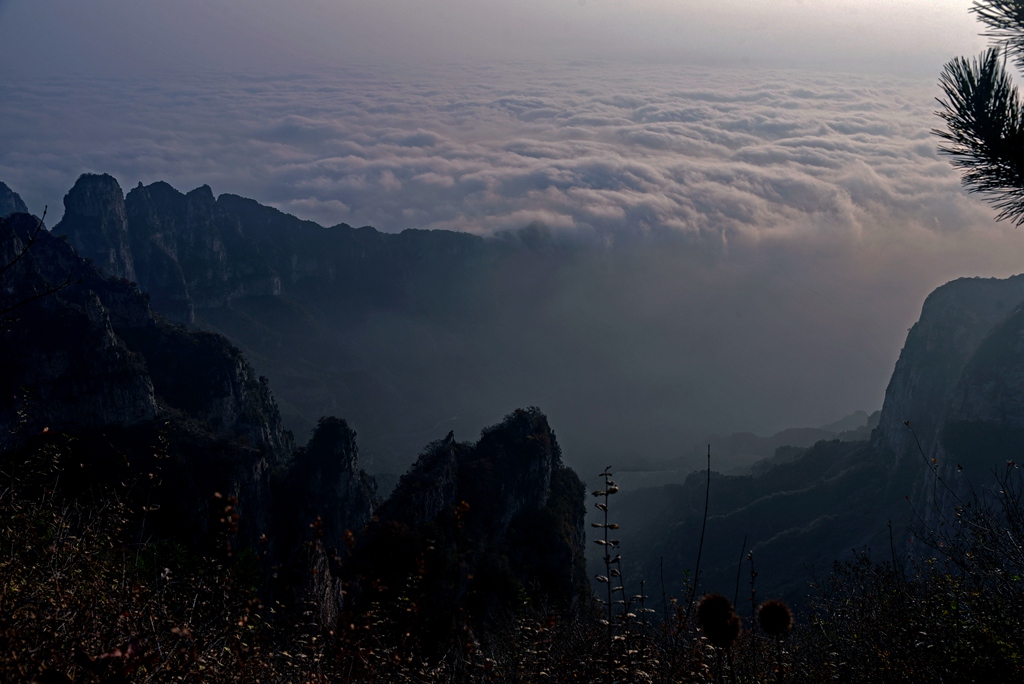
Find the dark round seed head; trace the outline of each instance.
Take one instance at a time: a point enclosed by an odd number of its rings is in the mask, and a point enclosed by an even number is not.
[[[780,636],[788,632],[793,627],[793,618],[789,609],[783,602],[776,600],[770,600],[762,604],[758,613],[758,622],[766,634],[773,636]]]
[[[731,602],[723,596],[718,594],[707,594],[698,603],[696,616],[698,623],[711,643],[718,647],[727,648],[733,644],[739,635],[741,624],[740,619],[735,614]]]

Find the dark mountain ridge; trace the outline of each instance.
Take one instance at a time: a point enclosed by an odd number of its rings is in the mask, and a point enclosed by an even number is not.
[[[216,199],[206,186],[185,195],[162,183],[135,188],[118,208],[118,184],[108,176],[84,176],[71,194],[60,230],[74,234],[80,224],[99,248],[92,255],[94,262],[124,272],[119,255],[128,254],[140,280],[179,313],[193,311],[193,324],[226,331],[279,373],[276,383],[305,414],[315,405],[365,405],[358,417],[374,426],[367,407],[395,409],[378,390],[384,387],[413,413],[428,405],[409,426],[439,412],[433,402],[459,392],[459,381],[446,377],[454,366],[476,368],[492,385],[497,381],[472,350],[487,347],[471,331],[495,300],[528,310],[530,285],[497,298],[466,290],[468,273],[530,264],[517,281],[544,279],[544,254],[567,248],[537,239],[527,261],[517,244],[465,235],[408,231],[394,236],[343,226],[327,229],[229,194]],[[806,588],[806,569],[848,554],[853,547],[887,547],[888,521],[893,520],[902,549],[902,528],[914,511],[928,508],[931,457],[951,478],[954,464],[977,474],[1011,453],[1017,429],[1012,414],[1024,387],[1016,382],[1015,314],[1024,296],[1024,276],[1005,280],[963,279],[939,288],[926,301],[896,365],[876,427],[832,439],[829,431],[787,431],[766,439],[736,434],[723,441],[726,451],[761,458],[750,476],[713,475],[708,545],[700,577],[710,585],[735,581],[736,552],[745,533],[762,567],[765,588],[795,596]],[[669,589],[680,590],[684,570],[691,566],[702,513],[704,473],[693,473],[680,484],[623,493],[617,502],[626,539],[641,549],[629,562],[630,577],[655,582],[664,558]],[[422,525],[384,515],[391,507],[373,508],[372,486],[354,475],[355,467],[327,468],[315,461],[295,470],[288,486],[305,498],[325,480],[347,473],[325,506],[335,511],[354,505],[351,519],[364,523],[373,513],[412,529]],[[394,495],[428,517],[456,514],[452,477],[435,473],[467,472],[462,461],[435,446],[431,457],[416,463],[413,480],[434,483],[424,491],[399,483]],[[345,555],[342,522],[322,514],[324,553]],[[331,449],[307,448],[306,454],[326,453],[353,462],[354,438],[336,425]],[[362,336],[367,320],[387,332],[378,351]],[[101,213],[73,197],[106,197],[113,207]],[[101,235],[128,236],[128,251],[99,242]],[[89,228],[98,224],[124,216],[124,230]],[[393,444],[421,438],[414,432],[392,436]],[[310,507],[295,517],[289,529],[302,530],[300,519],[313,513]],[[999,443],[980,449],[979,430]],[[126,333],[139,350],[153,354],[159,345],[143,346]],[[419,383],[399,385],[394,378],[416,376]],[[450,454],[470,453],[452,442]],[[411,346],[402,334],[415,331]]]
[[[407,230],[395,235],[341,224],[327,229],[232,194],[215,198],[207,185],[184,194],[161,182],[134,188],[125,198],[112,176],[83,174],[65,200],[65,214],[53,233],[66,235],[77,250],[107,275],[134,278],[157,311],[178,323],[219,332],[233,340],[273,382],[286,424],[301,433],[311,430],[321,414],[344,414],[369,436],[385,470],[402,471],[409,457],[441,424],[467,430],[509,410],[506,403],[489,401],[485,410],[458,397],[503,393],[494,373],[505,377],[511,370],[487,352],[499,341],[478,338],[494,334],[479,321],[492,318],[496,301],[466,283],[478,282],[496,271],[516,272],[496,305],[507,313],[529,305],[521,290],[543,276],[543,260],[524,259],[516,239],[494,240],[455,232]],[[558,248],[549,241],[532,239],[531,253]]]
[[[376,563],[365,564],[365,572],[342,577],[351,546],[363,536],[381,504],[373,478],[360,469],[355,434],[341,418],[322,417],[306,446],[296,448],[291,433],[285,430],[266,379],[257,377],[241,352],[220,335],[184,328],[153,312],[148,297],[126,278],[105,276],[75,252],[68,239],[54,236],[35,217],[18,212],[0,222],[0,311],[11,310],[0,329],[0,465],[7,469],[43,469],[52,455],[63,495],[88,498],[103,490],[129,503],[134,540],[175,540],[194,553],[248,552],[258,559],[265,594],[298,609],[311,600],[318,605],[319,625],[329,631],[345,608],[343,582],[375,586]],[[460,445],[474,457],[446,482],[431,482],[426,488],[457,493],[458,499],[438,494],[438,506],[403,517],[404,530],[444,527],[464,499],[473,501],[475,510],[467,529],[476,531],[472,549],[461,548],[463,562],[505,557],[505,531],[537,515],[571,539],[531,565],[511,565],[512,593],[498,594],[493,587],[475,586],[468,617],[484,619],[483,607],[494,611],[537,590],[549,596],[549,575],[587,584],[582,569],[582,486],[561,463],[558,447],[543,415],[535,410],[515,414],[485,433],[479,446]],[[413,493],[400,487],[381,511],[416,510]],[[478,476],[485,470],[502,476],[488,488]],[[86,224],[95,228],[117,211]],[[82,219],[69,211],[64,221]],[[467,600],[459,593],[451,606]],[[552,513],[552,498],[562,507]]]
[[[522,405],[543,404],[560,424],[560,435],[574,457],[599,466],[627,455],[659,460],[682,457],[695,464],[688,447],[707,433],[731,429],[730,423],[752,421],[746,413],[763,413],[763,403],[741,388],[749,372],[750,345],[723,343],[710,352],[722,356],[716,364],[695,365],[691,359],[708,351],[704,327],[721,336],[744,319],[713,305],[703,293],[699,272],[716,259],[678,237],[625,238],[612,244],[583,236],[563,236],[537,224],[491,237],[411,229],[392,234],[343,224],[326,228],[234,195],[215,196],[206,185],[184,194],[164,182],[135,187],[120,202],[117,182],[109,176],[86,175],[79,179],[57,231],[82,240],[81,253],[115,273],[107,234],[122,236],[137,281],[157,311],[182,324],[221,333],[242,349],[259,373],[270,378],[286,428],[307,435],[322,415],[342,415],[360,433],[363,463],[393,483],[423,443],[449,430],[468,435]],[[107,216],[124,216],[122,228],[105,232],[78,228],[90,224],[71,200],[80,195],[109,197]],[[760,448],[737,450],[737,469],[772,453]],[[764,317],[771,305],[764,301],[751,304]],[[641,454],[632,433],[645,434]],[[695,387],[709,388],[698,399]]]

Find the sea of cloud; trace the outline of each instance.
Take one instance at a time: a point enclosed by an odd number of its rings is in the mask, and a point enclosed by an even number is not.
[[[683,385],[698,367],[701,385],[687,401],[696,406],[705,387],[722,395],[704,414],[725,415],[713,429],[773,429],[832,420],[852,409],[877,409],[903,339],[928,291],[955,276],[1006,276],[1023,269],[1024,238],[1009,225],[994,223],[991,209],[960,189],[958,173],[936,152],[935,82],[874,76],[655,65],[505,64],[403,70],[341,69],[278,76],[198,73],[156,79],[12,79],[0,84],[0,178],[22,195],[33,211],[60,217],[60,199],[81,172],[110,172],[127,188],[162,179],[184,190],[206,183],[217,193],[234,192],[327,225],[343,222],[391,231],[413,228],[493,233],[541,222],[555,232],[613,243],[623,238],[676,236],[700,258],[644,267],[643,284],[620,296],[622,308],[667,332],[647,360],[634,358],[624,373],[650,386]],[[574,292],[566,308],[603,315],[584,292]],[[667,425],[685,409],[685,401],[665,400]],[[664,358],[691,358],[666,376]]]
[[[339,71],[277,77],[211,76],[169,77],[158,81],[61,79],[0,84],[0,120],[6,139],[0,150],[0,175],[35,204],[54,204],[83,170],[109,171],[126,184],[163,178],[184,187],[207,183],[217,192],[241,193],[322,223],[370,224],[388,232],[409,228],[440,228],[488,233],[541,221],[552,227],[606,231],[671,229],[689,235],[728,240],[741,235],[794,234],[803,230],[856,232],[901,222],[946,231],[990,222],[988,212],[958,191],[956,173],[936,154],[934,84],[881,77],[665,66],[616,67],[584,63],[542,67],[527,65],[437,68],[408,72]]]

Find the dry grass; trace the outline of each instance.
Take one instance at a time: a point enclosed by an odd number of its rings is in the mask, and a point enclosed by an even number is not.
[[[416,580],[386,604],[377,602],[361,614],[343,614],[334,629],[323,631],[312,622],[317,606],[264,604],[260,561],[249,551],[206,558],[170,542],[135,543],[132,514],[111,490],[72,500],[61,498],[59,469],[43,454],[29,474],[0,473],[0,682],[556,682],[937,682],[1024,682],[1024,575],[1017,563],[1020,480],[1014,468],[1001,483],[1002,498],[982,500],[957,510],[958,528],[930,539],[938,552],[905,572],[861,558],[841,565],[819,585],[817,598],[792,631],[771,637],[745,619],[737,640],[725,649],[715,647],[680,601],[663,621],[615,619],[609,659],[607,608],[596,603],[590,613],[558,616],[531,605],[506,616],[490,634],[476,634],[466,625],[442,656],[426,661],[414,635],[402,632],[408,615],[415,612]],[[637,600],[627,600],[614,611],[636,611]]]

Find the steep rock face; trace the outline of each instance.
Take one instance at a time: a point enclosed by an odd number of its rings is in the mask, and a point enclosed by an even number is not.
[[[223,337],[210,333],[189,331],[164,323],[151,328],[122,330],[118,332],[131,349],[144,357],[158,399],[168,407],[183,412],[215,434],[238,439],[253,447],[265,449],[279,460],[289,454],[292,448],[292,438],[284,429],[266,378],[258,377],[238,349],[230,345]]]
[[[1010,316],[993,330],[977,349],[966,366],[953,395],[949,420],[997,424],[1013,429],[1024,429],[1024,308],[1018,307]]]
[[[44,230],[36,235],[38,220],[27,214],[15,214],[0,225],[0,263],[10,263],[21,256],[2,276],[2,309],[17,306],[0,338],[0,355],[5,360],[0,369],[0,449],[13,445],[22,434],[34,434],[46,427],[54,429],[98,425],[129,425],[154,418],[158,412],[153,386],[140,360],[115,333],[115,326],[154,325],[144,298],[134,285],[104,280],[64,242],[56,239]],[[65,283],[70,276],[82,280],[54,294],[32,301],[38,295]]]
[[[1024,306],[1019,306],[1007,319],[995,327],[977,349],[965,367],[950,399],[950,408],[941,427],[937,447],[928,455],[935,458],[939,472],[952,484],[965,478],[956,476],[962,471],[977,483],[982,484],[991,480],[991,471],[1000,472],[1007,462],[1021,460],[1021,445],[1024,441]],[[969,489],[965,482],[961,489]]]
[[[357,604],[378,599],[379,592],[415,585],[414,599],[422,609],[409,626],[428,640],[448,634],[466,619],[473,624],[486,624],[497,616],[520,609],[524,595],[535,605],[556,609],[574,606],[589,593],[584,562],[584,486],[577,476],[561,463],[560,449],[543,413],[534,408],[512,412],[503,422],[484,431],[476,445],[455,442],[453,435],[430,445],[378,511],[345,571],[353,584]]]
[[[289,459],[292,448],[264,379],[258,379],[236,348],[217,335],[189,332],[151,314],[147,299],[132,282],[104,277],[66,242],[44,230],[37,232],[38,219],[18,213],[0,224],[0,263],[14,264],[2,274],[0,309],[18,305],[0,329],[0,451],[42,432],[72,434],[77,445],[97,441],[96,447],[75,449],[84,481],[134,482],[140,475],[159,489],[146,499],[155,509],[144,517],[146,527],[166,529],[193,540],[211,532],[210,514],[214,492],[235,499],[233,514],[244,512],[241,538],[251,545],[270,525],[270,469]]]
[[[409,472],[402,476],[396,489],[385,503],[383,514],[385,520],[393,521],[412,528],[437,518],[443,511],[454,508],[457,502],[459,479],[459,453],[466,451],[456,443],[453,431],[449,433],[444,439],[430,444],[420,456]]]
[[[12,190],[4,183],[0,181],[0,218],[5,218],[17,213],[28,213],[28,209],[19,195]]]
[[[500,537],[506,534],[511,523],[525,511],[543,509],[551,496],[553,477],[562,466],[560,449],[545,416],[537,410],[521,410],[513,413],[500,424],[484,430],[472,453],[460,462],[458,496],[471,504],[476,521],[487,534]]]
[[[135,281],[136,277],[128,236],[128,225],[123,193],[117,181],[109,175],[83,174],[64,198],[65,212],[61,221],[54,228],[55,235],[65,235],[80,256],[91,260],[104,275]]]
[[[927,451],[934,448],[938,431],[950,410],[953,393],[967,364],[994,327],[1009,316],[1024,298],[1024,275],[1003,279],[966,278],[953,281],[935,290],[925,301],[919,321],[911,328],[886,392],[879,426],[873,435],[874,445],[895,455],[894,466],[898,466],[908,453],[917,449],[913,436],[903,423],[908,420]]]
[[[395,522],[412,528],[436,520],[446,511],[463,502],[467,503],[466,523],[472,530],[497,542],[506,535],[513,520],[525,512],[544,508],[552,497],[552,480],[562,468],[560,448],[545,416],[536,408],[513,412],[501,423],[484,430],[475,446],[457,443],[452,432],[443,440],[431,444],[409,471],[401,479],[395,491],[380,509],[378,517],[382,523]]]

